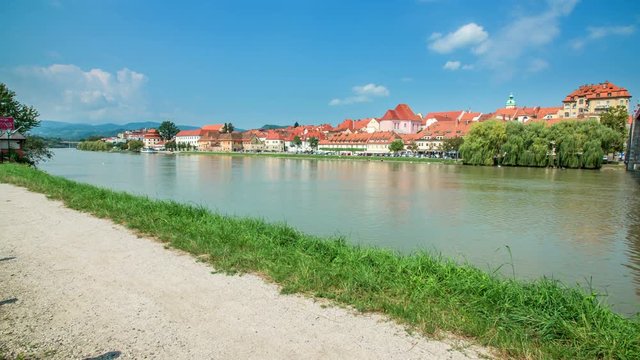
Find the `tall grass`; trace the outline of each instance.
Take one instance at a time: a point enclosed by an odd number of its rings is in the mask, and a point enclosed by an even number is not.
[[[348,245],[342,238],[320,238],[303,233],[283,224],[272,224],[259,219],[226,216],[200,208],[169,201],[160,201],[74,182],[19,165],[2,165],[0,169],[0,182],[15,184],[63,201],[68,207],[112,220],[140,233],[154,237],[175,247],[197,255],[205,255],[216,269],[228,272],[254,272],[281,285],[284,293],[301,293],[352,306],[361,311],[381,312],[426,334],[444,331],[475,339],[478,343],[498,349],[504,356],[526,358],[577,358],[640,359],[640,321],[624,318],[598,303],[596,296],[545,278],[530,282],[501,278],[487,273],[467,264],[458,264],[440,256],[423,253],[405,257],[388,250]]]

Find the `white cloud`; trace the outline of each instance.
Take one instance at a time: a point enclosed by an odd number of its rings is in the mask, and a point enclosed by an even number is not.
[[[357,103],[370,102],[377,97],[384,97],[389,96],[390,92],[385,86],[370,83],[365,85],[355,86],[351,89],[354,95],[346,98],[341,99],[337,98],[332,99],[329,103],[330,106],[344,105]]]
[[[381,85],[377,85],[370,83],[365,85],[359,86],[354,86],[352,89],[356,95],[371,96],[379,97],[380,96],[389,96],[389,90],[385,87]]]
[[[461,66],[461,62],[459,61],[448,61],[444,64],[443,69],[448,70],[454,71],[459,69]]]
[[[143,88],[147,80],[146,75],[124,68],[113,73],[97,68],[86,71],[73,64],[55,64],[45,67],[34,66],[30,67],[23,66],[12,70],[8,75],[16,92],[25,97],[25,102],[37,108],[43,119],[51,119],[67,121],[76,121],[80,120],[90,122],[132,120],[137,119],[146,113]]]
[[[429,48],[434,51],[440,53],[450,53],[455,50],[472,46],[481,46],[488,39],[489,35],[482,27],[474,23],[470,23],[460,27],[455,31],[444,36],[440,33],[433,33],[429,39],[430,43]]]
[[[461,70],[459,69],[466,70],[470,70],[474,69],[474,65],[470,64],[463,64],[459,61],[450,61],[452,60],[448,61],[443,65],[443,69],[452,71]]]
[[[570,15],[579,0],[548,0],[546,9],[540,13],[514,16],[509,19],[509,24],[495,32],[496,36],[490,36],[481,25],[470,23],[445,36],[435,33],[431,35],[429,49],[439,53],[450,53],[460,49],[469,49],[478,59],[477,64],[468,66],[490,69],[501,80],[511,79],[518,71],[540,71],[549,66],[545,59],[537,59],[531,62],[522,63],[522,59],[537,55],[560,34],[560,26],[561,18]]]
[[[540,59],[534,59],[529,62],[529,67],[528,65],[527,71],[533,73],[542,71],[548,68],[549,66],[548,62],[546,60]]]
[[[629,25],[627,26],[621,26],[599,27],[591,26],[587,28],[588,35],[584,38],[573,39],[571,46],[575,49],[580,49],[584,47],[588,42],[601,39],[606,37],[613,36],[626,36],[630,35],[634,33],[636,29],[634,25]]]

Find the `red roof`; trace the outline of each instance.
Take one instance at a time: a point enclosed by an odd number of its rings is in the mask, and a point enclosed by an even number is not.
[[[176,137],[189,136],[200,136],[202,131],[202,129],[197,129],[195,130],[183,130],[177,133],[176,136]]]
[[[224,125],[222,124],[215,124],[211,125],[206,125],[202,127],[202,130],[211,131],[220,131]]]
[[[604,98],[614,98],[623,97],[630,98],[631,96],[627,90],[627,89],[617,86],[607,81],[599,84],[593,84],[583,85],[568,95],[562,102],[573,102],[579,97],[586,97],[587,99]]]
[[[368,125],[371,121],[371,118],[366,118],[368,119],[363,119],[354,121],[353,124],[353,129],[355,130],[359,130],[368,126]]]
[[[283,138],[281,134],[275,131],[268,131],[267,133],[266,140],[283,140]]]
[[[353,130],[353,120],[349,119],[345,119],[343,122],[338,125],[335,129],[336,131],[340,131]]]
[[[549,107],[547,108],[539,108],[537,115],[538,118],[543,118],[547,116],[548,115],[558,115],[556,114],[564,108],[562,107]]]
[[[421,121],[421,118],[413,112],[409,106],[405,104],[400,104],[393,110],[387,110],[383,117],[378,120],[404,120]]]
[[[460,120],[463,121],[477,121],[479,117],[483,114],[479,112],[466,112],[461,116]]]
[[[452,120],[457,119],[465,111],[461,110],[455,110],[457,111],[436,112],[431,112],[422,118],[425,119],[429,119],[441,117],[444,118],[448,118]]]

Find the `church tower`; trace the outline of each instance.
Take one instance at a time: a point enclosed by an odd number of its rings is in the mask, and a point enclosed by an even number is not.
[[[509,95],[509,99],[507,100],[505,108],[508,109],[512,109],[516,107],[516,102],[514,98],[514,96],[512,93]]]

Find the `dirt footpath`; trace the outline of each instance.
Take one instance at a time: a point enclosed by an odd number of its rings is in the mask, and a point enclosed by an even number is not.
[[[15,358],[19,353],[38,358],[77,359],[368,359],[458,359],[483,357],[480,349],[455,341],[442,342],[409,335],[402,328],[378,316],[360,315],[351,310],[325,306],[304,297],[279,294],[278,287],[252,275],[232,276],[212,273],[212,268],[187,255],[165,249],[162,244],[136,236],[121,226],[64,207],[61,203],[10,185],[0,184],[0,357]]]

